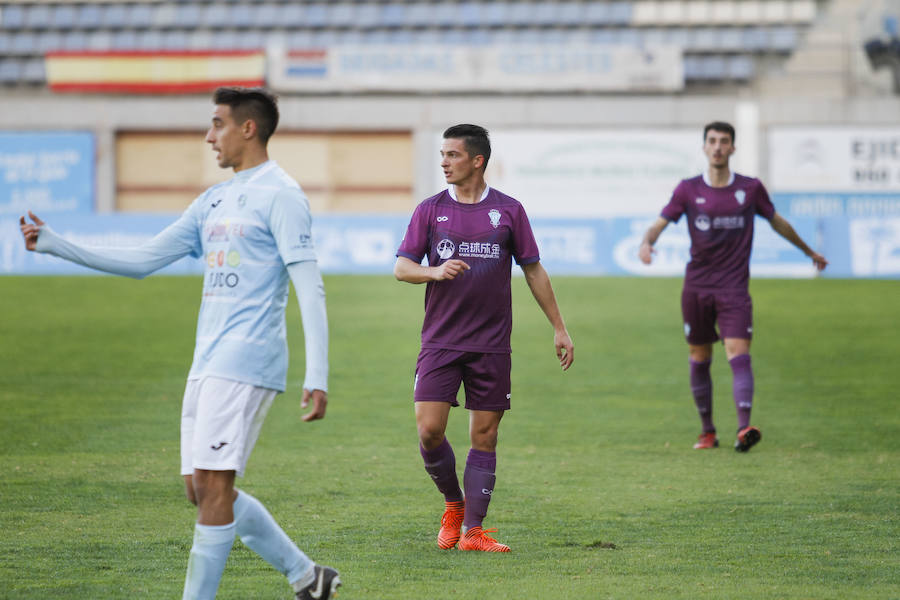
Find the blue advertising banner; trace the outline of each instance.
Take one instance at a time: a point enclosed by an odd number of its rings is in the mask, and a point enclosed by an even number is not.
[[[657,241],[653,264],[647,267],[638,260],[637,253],[643,234],[655,218],[613,217],[589,219],[532,218],[532,226],[541,251],[542,262],[553,275],[681,276],[689,256],[690,242],[684,220],[667,228]],[[879,277],[900,278],[900,218],[851,218],[839,216],[822,218],[794,217],[789,220],[799,234],[813,246],[820,249],[831,263],[823,275],[830,277]],[[324,273],[391,275],[396,253],[408,223],[409,215],[320,215],[314,218],[313,228],[319,264]],[[104,215],[72,215],[47,221],[57,232],[74,242],[90,246],[133,246],[143,243],[176,219],[177,215],[108,214]],[[809,259],[773,231],[765,220],[758,218],[755,223],[754,247],[751,262],[751,275],[758,277],[814,277],[816,273]],[[93,271],[50,256],[25,251],[15,218],[0,218],[0,274],[89,274]],[[160,271],[169,274],[202,274],[203,264],[201,260],[184,259]]]
[[[0,137],[0,218],[19,215],[30,209],[39,214],[78,213],[91,213],[94,207],[95,173],[95,142],[93,134],[84,132],[1,132]]]

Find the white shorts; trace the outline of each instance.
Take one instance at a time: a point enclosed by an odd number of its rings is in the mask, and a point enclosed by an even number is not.
[[[191,475],[195,469],[222,471],[234,470],[238,476],[242,476],[248,459],[256,442],[265,418],[277,391],[216,377],[188,380],[183,401],[181,424],[181,475]]]

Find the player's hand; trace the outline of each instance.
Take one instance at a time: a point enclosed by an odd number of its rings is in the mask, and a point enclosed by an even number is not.
[[[327,392],[317,389],[311,391],[305,388],[302,393],[301,402],[301,408],[306,409],[312,399],[313,409],[302,417],[303,421],[308,422],[324,418],[326,413],[327,399]]]
[[[815,265],[818,271],[823,271],[829,263],[825,258],[825,257],[820,254],[814,252],[810,257]]]
[[[639,248],[638,256],[643,263],[647,265],[651,264],[652,260],[652,255],[656,253],[656,252],[650,244],[644,241]]]
[[[29,210],[28,214],[34,224],[27,222],[24,216],[20,216],[20,230],[25,241],[26,250],[35,251],[40,229],[40,228],[46,224]]]
[[[435,267],[434,278],[436,281],[447,280],[451,280],[461,275],[466,271],[470,269],[469,265],[463,261],[458,259],[451,259]]]
[[[564,330],[554,333],[554,344],[556,349],[556,353],[563,371],[567,371],[574,361],[574,345],[567,331]]]

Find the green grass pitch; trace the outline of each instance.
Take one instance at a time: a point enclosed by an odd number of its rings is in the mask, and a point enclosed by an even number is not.
[[[521,278],[514,279],[513,406],[501,425],[496,491],[486,523],[514,552],[503,556],[437,550],[435,539],[442,501],[421,466],[410,399],[425,287],[398,283],[391,277],[326,276],[331,333],[331,389],[327,420],[302,424],[297,389],[303,377],[303,342],[295,300],[288,311],[292,360],[289,392],[275,401],[241,486],[257,496],[309,556],[342,570],[341,599],[497,599],[847,599],[900,598],[900,286],[897,281],[755,280],[751,285],[755,308],[754,369],[757,383],[753,422],[763,430],[763,442],[746,455],[730,449],[735,423],[730,372],[720,346],[713,359],[714,412],[724,448],[701,452],[690,449],[700,428],[688,387],[687,353],[679,318],[679,279],[553,278],[557,296],[577,348],[571,372],[559,373],[552,346],[552,332]],[[91,276],[0,278],[0,599],[178,598],[181,592],[195,514],[178,474],[180,400],[192,352],[201,278],[152,277],[143,282]],[[290,591],[280,575],[236,541],[219,592],[220,599],[287,599]],[[467,446],[465,410],[453,411],[448,435],[462,466]]]

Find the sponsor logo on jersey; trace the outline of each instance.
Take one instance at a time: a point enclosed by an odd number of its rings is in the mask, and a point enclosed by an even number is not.
[[[718,216],[713,219],[712,226],[715,229],[740,229],[744,227],[745,220],[743,215],[737,215],[735,216]]]
[[[710,220],[708,216],[704,214],[701,214],[696,217],[694,225],[700,231],[708,231],[711,225]]]
[[[446,238],[437,243],[436,249],[440,258],[443,259],[449,259],[454,253],[456,249],[455,244],[450,240]]]
[[[211,208],[215,208],[219,206],[223,200],[220,198],[215,201],[211,203]]]
[[[241,261],[239,252],[232,250],[227,255],[227,264],[232,267],[236,267],[239,266]]]
[[[735,191],[735,198],[740,205],[743,205],[745,201],[746,197],[746,193],[743,189],[739,189]]]
[[[460,257],[468,257],[477,258],[496,259],[500,259],[500,245],[496,243],[485,243],[474,241],[470,242],[460,242],[458,253]]]
[[[491,209],[488,213],[489,218],[491,224],[494,229],[498,228],[501,216],[501,212],[496,209]]]

